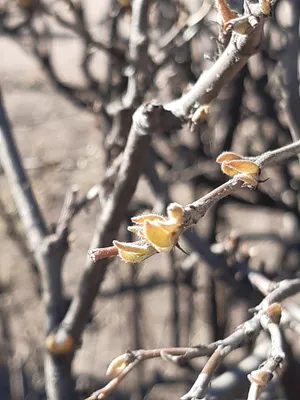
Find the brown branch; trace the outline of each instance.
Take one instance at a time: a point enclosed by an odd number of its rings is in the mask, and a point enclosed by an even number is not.
[[[198,200],[186,206],[185,207],[185,216],[184,229],[186,229],[197,223],[199,219],[203,217],[211,206],[223,198],[242,188],[243,184],[240,180],[239,182],[238,175],[212,191]],[[247,158],[256,163],[260,168],[260,170],[268,166],[276,165],[281,162],[286,160],[300,153],[300,139],[299,141],[272,151],[269,151],[257,157]]]
[[[300,47],[299,40],[299,27],[300,13],[297,1],[293,0],[289,0],[286,4],[286,20],[284,23],[282,28],[285,35],[285,39],[287,42],[282,51],[281,61],[282,73],[283,98],[282,105],[287,118],[287,123],[291,133],[292,139],[295,141],[300,139],[300,115],[299,111],[300,105],[300,100],[298,88],[299,87],[298,70],[298,55]],[[283,17],[281,16],[278,20],[279,26]]]
[[[66,235],[58,240],[57,236],[48,234],[45,222],[40,211],[29,181],[25,173],[20,156],[12,135],[11,130],[2,99],[0,97],[0,160],[7,178],[9,182],[14,200],[24,227],[29,243],[30,250],[33,252],[35,260],[38,266],[42,281],[43,297],[47,318],[47,332],[53,330],[61,320],[64,306],[61,277],[61,270],[62,262],[68,248],[67,238]],[[50,400],[54,400],[67,398],[75,394],[74,383],[71,377],[69,360],[62,362],[57,360],[47,353],[45,356],[45,377],[47,392]]]
[[[149,145],[152,134],[180,127],[182,121],[178,116],[187,116],[190,109],[196,101],[207,103],[217,96],[220,90],[240,69],[252,54],[257,51],[257,47],[260,42],[263,22],[263,18],[258,17],[258,24],[248,36],[233,34],[232,39],[224,54],[216,64],[202,76],[188,95],[182,97],[177,103],[166,107],[171,110],[174,114],[168,112],[161,107],[152,104],[143,106],[135,113],[131,130],[124,153],[123,161],[119,170],[112,194],[109,196],[98,222],[92,245],[92,247],[101,247],[109,246],[115,237],[137,183]],[[72,335],[75,344],[79,342],[81,335],[89,317],[91,308],[105,274],[107,266],[107,260],[101,260],[94,264],[88,261],[79,289],[59,329],[67,332]],[[56,278],[60,277],[60,266],[65,252],[59,253],[55,247],[57,242],[54,236],[49,239],[47,250],[52,249],[52,255],[56,253]],[[61,364],[51,364],[48,370],[55,378],[48,388],[54,386],[55,390],[51,393],[50,398],[55,396],[54,391],[58,392],[56,379],[63,377],[61,368]],[[45,270],[45,284],[49,284],[53,278],[53,269],[47,264]],[[61,291],[61,281],[53,290]],[[51,328],[56,327],[59,319],[52,324]],[[52,302],[58,296],[50,296]],[[49,308],[53,311],[54,304]],[[69,360],[64,360],[69,365]]]
[[[177,240],[181,234],[198,222],[200,218],[202,218],[212,206],[225,197],[230,195],[241,188],[246,185],[240,180],[241,175],[237,174],[231,179],[210,192],[201,198],[184,207],[183,214],[183,221],[176,233]],[[245,160],[249,160],[257,165],[261,172],[266,166],[276,165],[280,162],[284,161],[297,154],[300,153],[300,141],[288,145],[272,151],[269,151],[259,156],[255,157],[244,158]],[[153,251],[149,256],[149,257],[157,252]],[[91,251],[92,255],[97,249]],[[94,254],[92,258],[96,259]],[[102,250],[101,256],[104,254]]]
[[[93,400],[95,399],[100,400],[104,399],[114,391],[115,389],[128,374],[140,363],[140,359],[136,359],[131,363],[117,376],[109,382],[106,386],[95,392],[88,398],[85,400]]]
[[[130,200],[134,192],[145,161],[152,135],[157,134],[161,129],[159,122],[163,117],[166,122],[169,118],[170,114],[161,107],[149,104],[140,107],[133,116],[133,123],[124,153],[122,162],[115,183],[114,188],[107,200],[98,221],[91,248],[103,248],[109,246],[117,235],[118,230],[128,206]],[[89,318],[91,308],[99,290],[99,286],[104,278],[108,263],[107,259],[103,259],[94,263],[90,260],[87,260],[85,271],[81,280],[79,289],[59,329],[65,330],[72,335],[75,341],[79,341],[84,328]],[[171,126],[174,120],[171,118]]]
[[[70,100],[77,106],[92,109],[96,100],[103,100],[103,96],[101,92],[99,87],[97,87],[97,91],[93,90],[95,88],[80,88],[79,86],[71,85],[65,83],[61,81],[53,65],[52,55],[49,44],[49,40],[42,34],[38,32],[34,25],[30,25],[30,32],[33,38],[34,42],[34,53],[40,63],[54,86]]]
[[[78,34],[91,46],[107,53],[118,60],[120,62],[124,63],[125,60],[124,53],[120,50],[111,46],[94,39],[90,34],[86,26],[84,18],[84,11],[81,3],[79,2],[68,1],[70,7],[73,12],[75,19],[75,23],[71,23],[66,20],[60,15],[54,11],[51,10],[46,4],[39,0],[38,7],[42,12],[55,18],[60,24]]]
[[[114,257],[118,255],[118,251],[116,247],[112,246],[108,247],[102,248],[98,248],[90,250],[89,250],[88,254],[94,263],[95,262],[99,260],[111,257]]]
[[[248,395],[248,400],[258,400],[259,395],[262,390],[269,382],[272,378],[274,372],[282,371],[282,363],[285,358],[285,354],[283,350],[282,335],[278,325],[279,325],[281,314],[281,308],[278,304],[270,305],[269,309],[266,314],[261,315],[260,321],[263,328],[269,332],[271,339],[271,350],[266,360],[260,368],[252,372],[248,377],[251,383],[250,389]],[[275,311],[273,318],[269,315],[272,307]]]
[[[184,207],[183,221],[181,226],[176,233],[176,237],[178,238],[188,229],[198,222],[200,218],[202,218],[212,206],[225,197],[230,195],[244,186],[246,186],[239,179],[240,175],[233,176],[233,178],[217,188],[213,190],[198,200]],[[286,160],[300,152],[300,141],[294,143],[272,151],[269,151],[259,156],[246,158],[245,159],[257,164],[261,171],[265,167],[278,164],[280,162]],[[90,251],[93,256],[93,260],[97,260],[97,253],[102,259],[105,254],[112,256],[117,253],[105,252],[105,249],[96,249]],[[161,183],[159,186],[159,190],[163,193],[165,189],[161,187]],[[149,175],[152,181],[157,180],[154,176]],[[150,256],[157,252],[153,249],[152,253],[148,255]],[[165,193],[163,197],[168,198],[167,193]],[[204,251],[204,255],[208,253]]]
[[[33,270],[36,270],[37,266],[33,256],[26,242],[26,237],[19,230],[17,226],[17,222],[14,217],[10,214],[8,208],[7,210],[6,205],[0,197],[0,216],[5,223],[6,227],[7,236],[14,241],[19,248],[23,258],[28,260],[31,265]]]
[[[224,348],[221,346],[216,349],[212,355],[208,360],[189,392],[182,396],[181,400],[195,399],[199,399],[205,397],[209,385],[213,375],[226,356],[231,350],[230,345]]]
[[[251,32],[245,35],[241,35],[233,32],[229,43],[225,50],[211,68],[203,73],[190,91],[185,94],[179,99],[167,104],[166,108],[170,110],[176,115],[180,117],[187,117],[194,106],[196,102],[201,105],[207,105],[218,95],[220,91],[227,83],[233,79],[246,63],[251,56],[257,52],[262,40],[263,28],[265,17],[258,11],[253,9],[253,13],[256,23]]]
[[[282,312],[282,325],[288,327],[298,333],[300,332],[300,319],[299,315],[300,311],[299,307],[294,301],[290,299],[285,299],[282,304],[283,309]],[[264,296],[266,296],[273,291],[276,287],[278,283],[270,280],[260,273],[258,272],[250,271],[248,274],[248,278],[252,285],[258,289]]]
[[[268,342],[267,338],[264,337],[254,348],[252,353],[246,357],[236,365],[232,366],[232,368],[215,378],[211,381],[211,385],[208,391],[208,397],[212,396],[216,397],[220,400],[226,400],[234,398],[239,399],[245,398],[245,394],[249,385],[249,381],[247,379],[247,375],[257,368],[264,361],[267,354]]]
[[[47,233],[46,223],[43,218],[37,202],[30,185],[21,161],[20,156],[13,138],[11,134],[11,128],[4,107],[2,96],[0,93],[0,160],[6,176],[9,181],[12,193],[26,231],[28,233],[28,237],[31,250],[34,250]]]
[[[144,91],[146,83],[151,77],[151,72],[153,68],[153,63],[148,53],[148,46],[149,42],[148,33],[148,13],[150,4],[148,0],[133,0],[132,5],[132,17],[131,30],[129,44],[129,55],[130,63],[128,67],[129,74],[128,81],[127,91],[122,100],[123,105],[126,109],[132,107],[135,103],[139,104],[144,95]]]
[[[268,329],[270,329],[272,341],[270,357],[265,365],[269,369],[275,370],[285,357],[281,346],[281,338],[280,334],[272,321],[269,316],[270,310],[269,306],[273,303],[279,302],[300,292],[300,279],[294,279],[292,280],[285,280],[278,283],[276,288],[270,293],[265,298],[255,309],[256,313],[252,318],[241,325],[230,335],[226,338],[210,344],[184,348],[169,348],[146,350],[140,350],[130,351],[132,358],[127,365],[124,363],[124,369],[120,372],[122,379],[132,370],[129,366],[134,362],[139,362],[158,357],[168,360],[170,355],[172,356],[170,360],[180,365],[185,365],[186,362],[196,357],[207,356],[211,357],[206,365],[206,369],[201,372],[192,390],[181,398],[188,400],[196,399],[204,397],[207,391],[209,383],[216,368],[222,360],[223,356],[227,356],[228,352],[246,345],[255,340],[264,326]],[[102,392],[102,388],[91,396],[92,399],[103,399],[106,395],[106,391]],[[113,390],[118,386],[119,381],[115,379],[106,386]],[[126,357],[126,353],[117,358]],[[205,378],[209,374],[209,379]],[[99,395],[103,397],[96,397]]]
[[[256,158],[255,161],[261,169],[270,166],[275,165],[290,158],[299,154],[300,150],[300,140],[288,145],[272,151],[269,151]]]
[[[248,282],[237,282],[235,278],[235,272],[242,270],[247,270],[248,266],[244,259],[236,262],[236,268],[228,268],[227,259],[226,254],[216,254],[212,250],[209,242],[202,237],[196,231],[186,230],[182,234],[182,238],[186,241],[196,256],[201,258],[209,267],[216,278],[222,281],[234,288],[235,295],[241,298],[249,297],[249,287]],[[156,196],[157,204],[154,211],[159,214],[163,214],[168,204],[172,202],[172,200],[169,195],[169,187],[167,178],[163,179],[161,178],[153,165],[155,162],[151,157],[147,164],[145,171],[146,176]]]
[[[74,217],[83,209],[88,207],[90,203],[92,203],[99,195],[101,189],[99,185],[95,185],[79,200],[77,200],[78,194],[78,189],[75,185],[70,191],[67,192],[63,206],[57,225],[56,230],[56,234],[60,237],[68,230],[71,223]]]
[[[181,39],[184,44],[186,41],[191,39],[198,31],[198,27],[200,23],[205,17],[211,9],[213,5],[210,1],[205,0],[198,11],[191,15],[189,17],[185,22],[181,24],[177,24],[170,29],[159,41],[159,48],[162,49],[168,48],[171,43],[181,34]],[[182,38],[189,38],[185,40]]]

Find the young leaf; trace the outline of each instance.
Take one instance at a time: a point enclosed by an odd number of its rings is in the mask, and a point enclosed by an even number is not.
[[[157,220],[161,221],[165,221],[165,217],[161,216],[162,215],[152,214],[141,214],[143,215],[136,216],[131,218],[132,222],[137,223],[135,224],[141,225],[146,221],[157,221]]]
[[[144,226],[144,234],[145,238],[158,252],[165,251],[169,251],[173,247],[174,227],[170,230],[166,229],[160,224],[148,221],[145,221]]]
[[[217,157],[216,161],[217,163],[221,163],[225,161],[238,160],[244,159],[243,158],[243,157],[233,152],[223,152]]]
[[[224,173],[232,177],[238,174],[243,174],[248,175],[257,174],[258,176],[259,171],[259,167],[254,162],[246,160],[231,160],[233,161],[224,162],[222,163],[221,168]]]

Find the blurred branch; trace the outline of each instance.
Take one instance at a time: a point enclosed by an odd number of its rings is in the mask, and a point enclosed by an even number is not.
[[[102,95],[99,87],[97,87],[97,91],[91,90],[94,88],[88,88],[86,89],[74,86],[69,85],[61,81],[53,65],[49,42],[49,40],[39,33],[33,25],[30,25],[30,31],[34,40],[34,52],[38,60],[47,73],[53,85],[75,104],[77,106],[83,107],[87,107],[92,110],[94,105],[95,100],[103,99],[103,95]]]
[[[11,133],[11,129],[8,120],[4,107],[2,96],[0,93],[0,131],[1,135],[0,158],[2,166],[9,181],[12,193],[26,231],[27,232],[31,250],[35,249],[40,243],[42,239],[46,236],[47,232],[46,224],[42,216],[41,212],[26,175],[23,167],[19,153],[17,149]]]
[[[73,31],[81,36],[85,41],[88,45],[103,51],[109,54],[117,59],[118,61],[123,63],[125,60],[124,53],[120,50],[111,46],[94,39],[90,34],[86,25],[84,17],[84,11],[82,3],[79,1],[75,2],[71,1],[68,1],[68,4],[73,13],[75,19],[75,23],[71,23],[66,20],[59,14],[53,10],[41,0],[38,0],[38,9],[49,15],[53,17],[60,23],[65,27]]]
[[[223,90],[216,102],[217,104],[218,112],[210,118],[209,125],[214,132],[214,142],[212,155],[216,156],[222,152],[222,151],[231,149],[234,138],[235,131],[240,119],[241,119],[243,99],[245,88],[245,81],[248,74],[248,69],[246,65],[240,72]]]
[[[14,141],[2,98],[0,98],[0,160],[9,183],[16,206],[24,227],[31,251],[38,266],[42,282],[43,297],[47,318],[47,333],[53,330],[62,319],[65,309],[63,294],[61,276],[62,263],[68,249],[68,239],[69,225],[73,216],[89,201],[96,196],[90,194],[76,208],[73,194],[67,197],[58,227],[58,231],[53,234],[49,233],[28,179],[25,173],[18,150]],[[70,370],[70,360],[61,360],[45,353],[45,380],[49,399],[54,400],[75,397],[75,389]]]
[[[282,72],[283,100],[282,104],[287,118],[287,123],[290,130],[293,141],[300,140],[300,116],[299,112],[300,104],[299,90],[298,69],[298,56],[300,47],[299,36],[299,30],[300,10],[297,1],[293,0],[289,0],[286,4],[287,9],[284,18],[282,15],[279,19],[279,25],[283,17],[285,20],[282,29],[284,30],[285,38],[287,42],[282,51],[281,62]]]
[[[0,216],[4,221],[6,225],[7,234],[16,244],[18,246],[23,257],[27,259],[31,265],[33,269],[37,268],[36,263],[33,256],[31,251],[29,250],[26,241],[26,237],[17,229],[16,222],[13,216],[9,212],[1,198],[0,199]]]
[[[200,23],[208,13],[212,7],[212,3],[210,1],[204,0],[199,10],[190,16],[185,22],[180,25],[177,25],[173,27],[160,39],[159,44],[160,49],[168,48],[169,45],[176,40],[176,38],[180,35],[187,40],[190,40],[198,31]]]
[[[186,206],[184,210],[185,213],[183,227],[184,230],[190,227],[194,224],[197,223],[200,218],[202,218],[210,207],[223,198],[229,195],[243,186],[243,185],[239,180],[239,176],[238,175],[204,196],[200,199]],[[300,153],[300,141],[299,141],[272,151],[269,151],[257,157],[250,157],[248,159],[257,164],[261,171],[265,167],[276,165],[280,162],[284,161]]]
[[[65,199],[57,225],[56,230],[57,235],[62,236],[64,232],[66,232],[69,228],[70,224],[75,216],[83,209],[87,208],[91,202],[93,202],[99,195],[101,190],[99,185],[95,185],[87,192],[88,193],[79,200],[77,200],[78,192],[78,188],[74,187],[69,191],[67,193]]]
[[[129,43],[129,55],[130,63],[127,67],[128,75],[128,82],[127,91],[122,101],[123,105],[128,108],[133,106],[137,102],[139,105],[141,99],[144,95],[146,81],[151,80],[151,69],[153,69],[154,64],[148,53],[148,47],[149,41],[148,34],[148,13],[150,4],[148,0],[132,0],[132,19]]]

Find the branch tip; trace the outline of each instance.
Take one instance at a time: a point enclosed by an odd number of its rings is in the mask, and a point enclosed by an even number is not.
[[[114,257],[118,255],[118,249],[114,246],[109,246],[111,247],[99,248],[91,249],[88,251],[88,255],[94,263],[101,259],[104,259],[110,257]]]

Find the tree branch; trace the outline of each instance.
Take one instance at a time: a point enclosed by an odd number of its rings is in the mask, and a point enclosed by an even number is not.
[[[130,351],[114,359],[108,369],[114,372],[114,365],[118,365],[121,369],[117,378],[113,379],[107,386],[93,393],[88,400],[106,398],[109,389],[109,394],[117,387],[120,381],[118,378],[120,376],[122,380],[133,369],[129,367],[134,363],[135,366],[142,361],[159,357],[183,366],[188,361],[194,358],[204,356],[210,356],[205,368],[200,374],[192,389],[181,398],[185,400],[194,400],[201,399],[205,396],[213,373],[221,361],[230,351],[246,345],[255,340],[264,327],[271,333],[271,352],[266,362],[262,368],[271,372],[277,368],[281,363],[284,357],[281,342],[281,335],[275,325],[274,319],[278,318],[278,309],[273,310],[276,303],[281,301],[300,292],[300,279],[280,281],[272,292],[268,294],[265,298],[254,310],[256,313],[252,318],[241,325],[230,335],[226,338],[206,345],[201,345],[185,348],[168,348],[148,350],[140,350]],[[119,366],[121,360],[125,360],[123,366]]]
[[[11,188],[13,197],[29,241],[29,245],[39,269],[42,280],[43,298],[45,306],[47,318],[47,333],[55,328],[62,318],[64,305],[63,298],[61,276],[61,267],[64,256],[68,248],[67,237],[66,235],[59,240],[55,235],[49,235],[47,231],[46,224],[42,216],[40,211],[29,181],[25,173],[18,150],[11,133],[9,122],[4,107],[2,98],[0,98],[0,160]],[[45,356],[45,378],[48,395],[50,400],[60,400],[75,396],[74,383],[71,376],[69,360],[57,360],[47,353]]]
[[[100,215],[92,242],[92,248],[109,246],[117,235],[119,227],[124,218],[130,200],[134,192],[146,158],[152,136],[161,131],[161,127],[159,123],[162,117],[166,121],[169,119],[170,113],[166,111],[160,106],[149,104],[140,107],[135,113],[133,117],[133,122],[124,153],[123,158],[115,183],[114,188],[107,200]],[[99,290],[99,286],[103,280],[105,275],[108,263],[107,259],[103,259],[94,263],[90,260],[87,260],[85,271],[81,280],[78,292],[75,296],[69,309],[59,329],[67,332],[71,334],[75,342],[79,341],[84,328],[89,318],[91,308]],[[170,121],[172,127],[175,120],[171,118]]]
[[[179,117],[187,117],[190,111],[194,106],[196,102],[202,105],[207,105],[218,95],[220,91],[242,68],[251,56],[257,52],[261,43],[263,31],[264,17],[261,13],[254,10],[254,15],[256,19],[256,24],[253,29],[249,34],[241,35],[233,32],[229,43],[225,50],[216,62],[212,66],[211,68],[203,73],[190,91],[185,94],[179,99],[170,103],[165,107]]]

